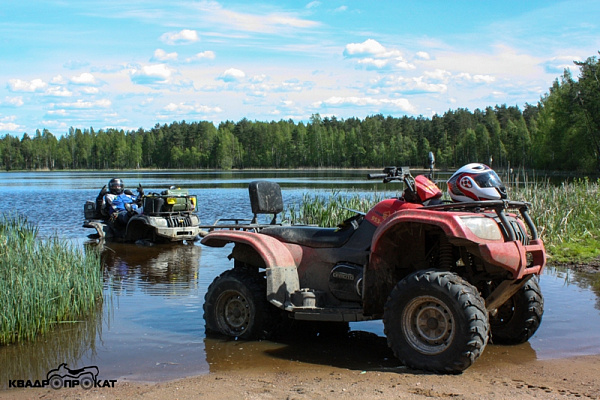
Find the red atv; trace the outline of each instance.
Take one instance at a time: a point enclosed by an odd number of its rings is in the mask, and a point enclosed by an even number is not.
[[[388,344],[396,355],[407,367],[445,373],[458,373],[469,367],[481,355],[490,337],[494,343],[516,344],[527,341],[539,327],[543,312],[543,300],[537,279],[545,265],[545,250],[529,215],[527,203],[503,200],[444,204],[440,201],[442,194],[435,184],[423,176],[412,177],[408,168],[391,167],[369,178],[383,178],[384,182],[403,181],[406,187],[402,197],[383,200],[365,214],[359,214],[345,221],[337,229],[309,226],[245,225],[236,230],[212,230],[201,242],[207,246],[222,247],[229,243],[235,244],[229,257],[234,260],[234,268],[223,273],[212,282],[205,297],[204,311],[207,331],[245,339],[268,338],[280,325],[282,312],[293,320],[324,321],[342,323],[382,319]],[[280,187],[273,182],[260,181],[249,184],[253,213],[280,213],[283,209]]]

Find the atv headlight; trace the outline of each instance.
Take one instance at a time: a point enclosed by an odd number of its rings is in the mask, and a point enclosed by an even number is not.
[[[497,223],[493,219],[484,217],[460,217],[470,231],[476,236],[482,239],[489,240],[502,240],[503,236],[501,231]]]

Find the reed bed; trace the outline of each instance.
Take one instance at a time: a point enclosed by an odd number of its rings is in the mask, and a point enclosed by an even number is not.
[[[355,211],[366,212],[378,202],[382,200],[382,196],[376,193],[368,195],[362,195],[355,193],[343,194],[338,191],[332,191],[330,195],[322,194],[316,194],[310,195],[305,193],[300,204],[290,206],[285,212],[292,224],[316,225],[327,227],[332,227],[337,225],[346,219],[356,214]]]
[[[547,181],[532,183],[527,183],[520,187],[511,189],[511,198],[531,203],[531,215],[538,228],[539,235],[544,241],[550,257],[559,262],[581,262],[600,257],[600,222],[599,181],[594,181],[584,178],[564,182],[560,185],[554,185]]]
[[[75,322],[86,313],[91,311],[102,298],[102,273],[99,253],[95,252],[85,252],[72,244],[54,237],[41,241],[37,236],[37,228],[28,222],[24,217],[3,215],[0,219],[0,345],[33,339],[38,335],[46,332],[57,324]]]
[[[547,181],[532,182],[527,180],[509,188],[509,199],[531,202],[530,214],[536,225],[540,236],[544,241],[550,261],[581,263],[600,257],[600,181],[591,181],[587,179],[576,179],[556,186]],[[325,226],[334,226],[354,214],[344,208],[348,208],[366,212],[383,197],[377,194],[364,196],[356,193],[343,195],[339,192],[333,192],[329,195],[304,195],[301,204],[287,210],[291,223]]]

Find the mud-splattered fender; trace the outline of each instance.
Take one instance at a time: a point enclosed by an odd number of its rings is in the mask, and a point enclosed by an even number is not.
[[[202,239],[201,243],[210,247],[223,247],[229,243],[238,243],[247,245],[252,247],[263,260],[266,268],[267,290],[267,298],[271,303],[280,308],[284,308],[291,305],[291,294],[300,289],[297,267],[297,263],[292,253],[288,247],[281,242],[269,236],[254,232],[240,231],[227,231],[224,230],[212,232]]]

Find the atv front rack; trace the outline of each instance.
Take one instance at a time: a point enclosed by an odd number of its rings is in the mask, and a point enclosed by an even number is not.
[[[442,204],[438,205],[424,206],[423,209],[442,211],[454,211],[477,212],[483,212],[493,210],[497,215],[500,221],[504,227],[510,241],[517,240],[514,230],[510,229],[510,225],[505,214],[505,210],[515,210],[519,211],[529,231],[532,240],[538,239],[538,235],[537,230],[529,214],[530,203],[517,201],[503,200],[492,200],[488,201],[480,201]]]

